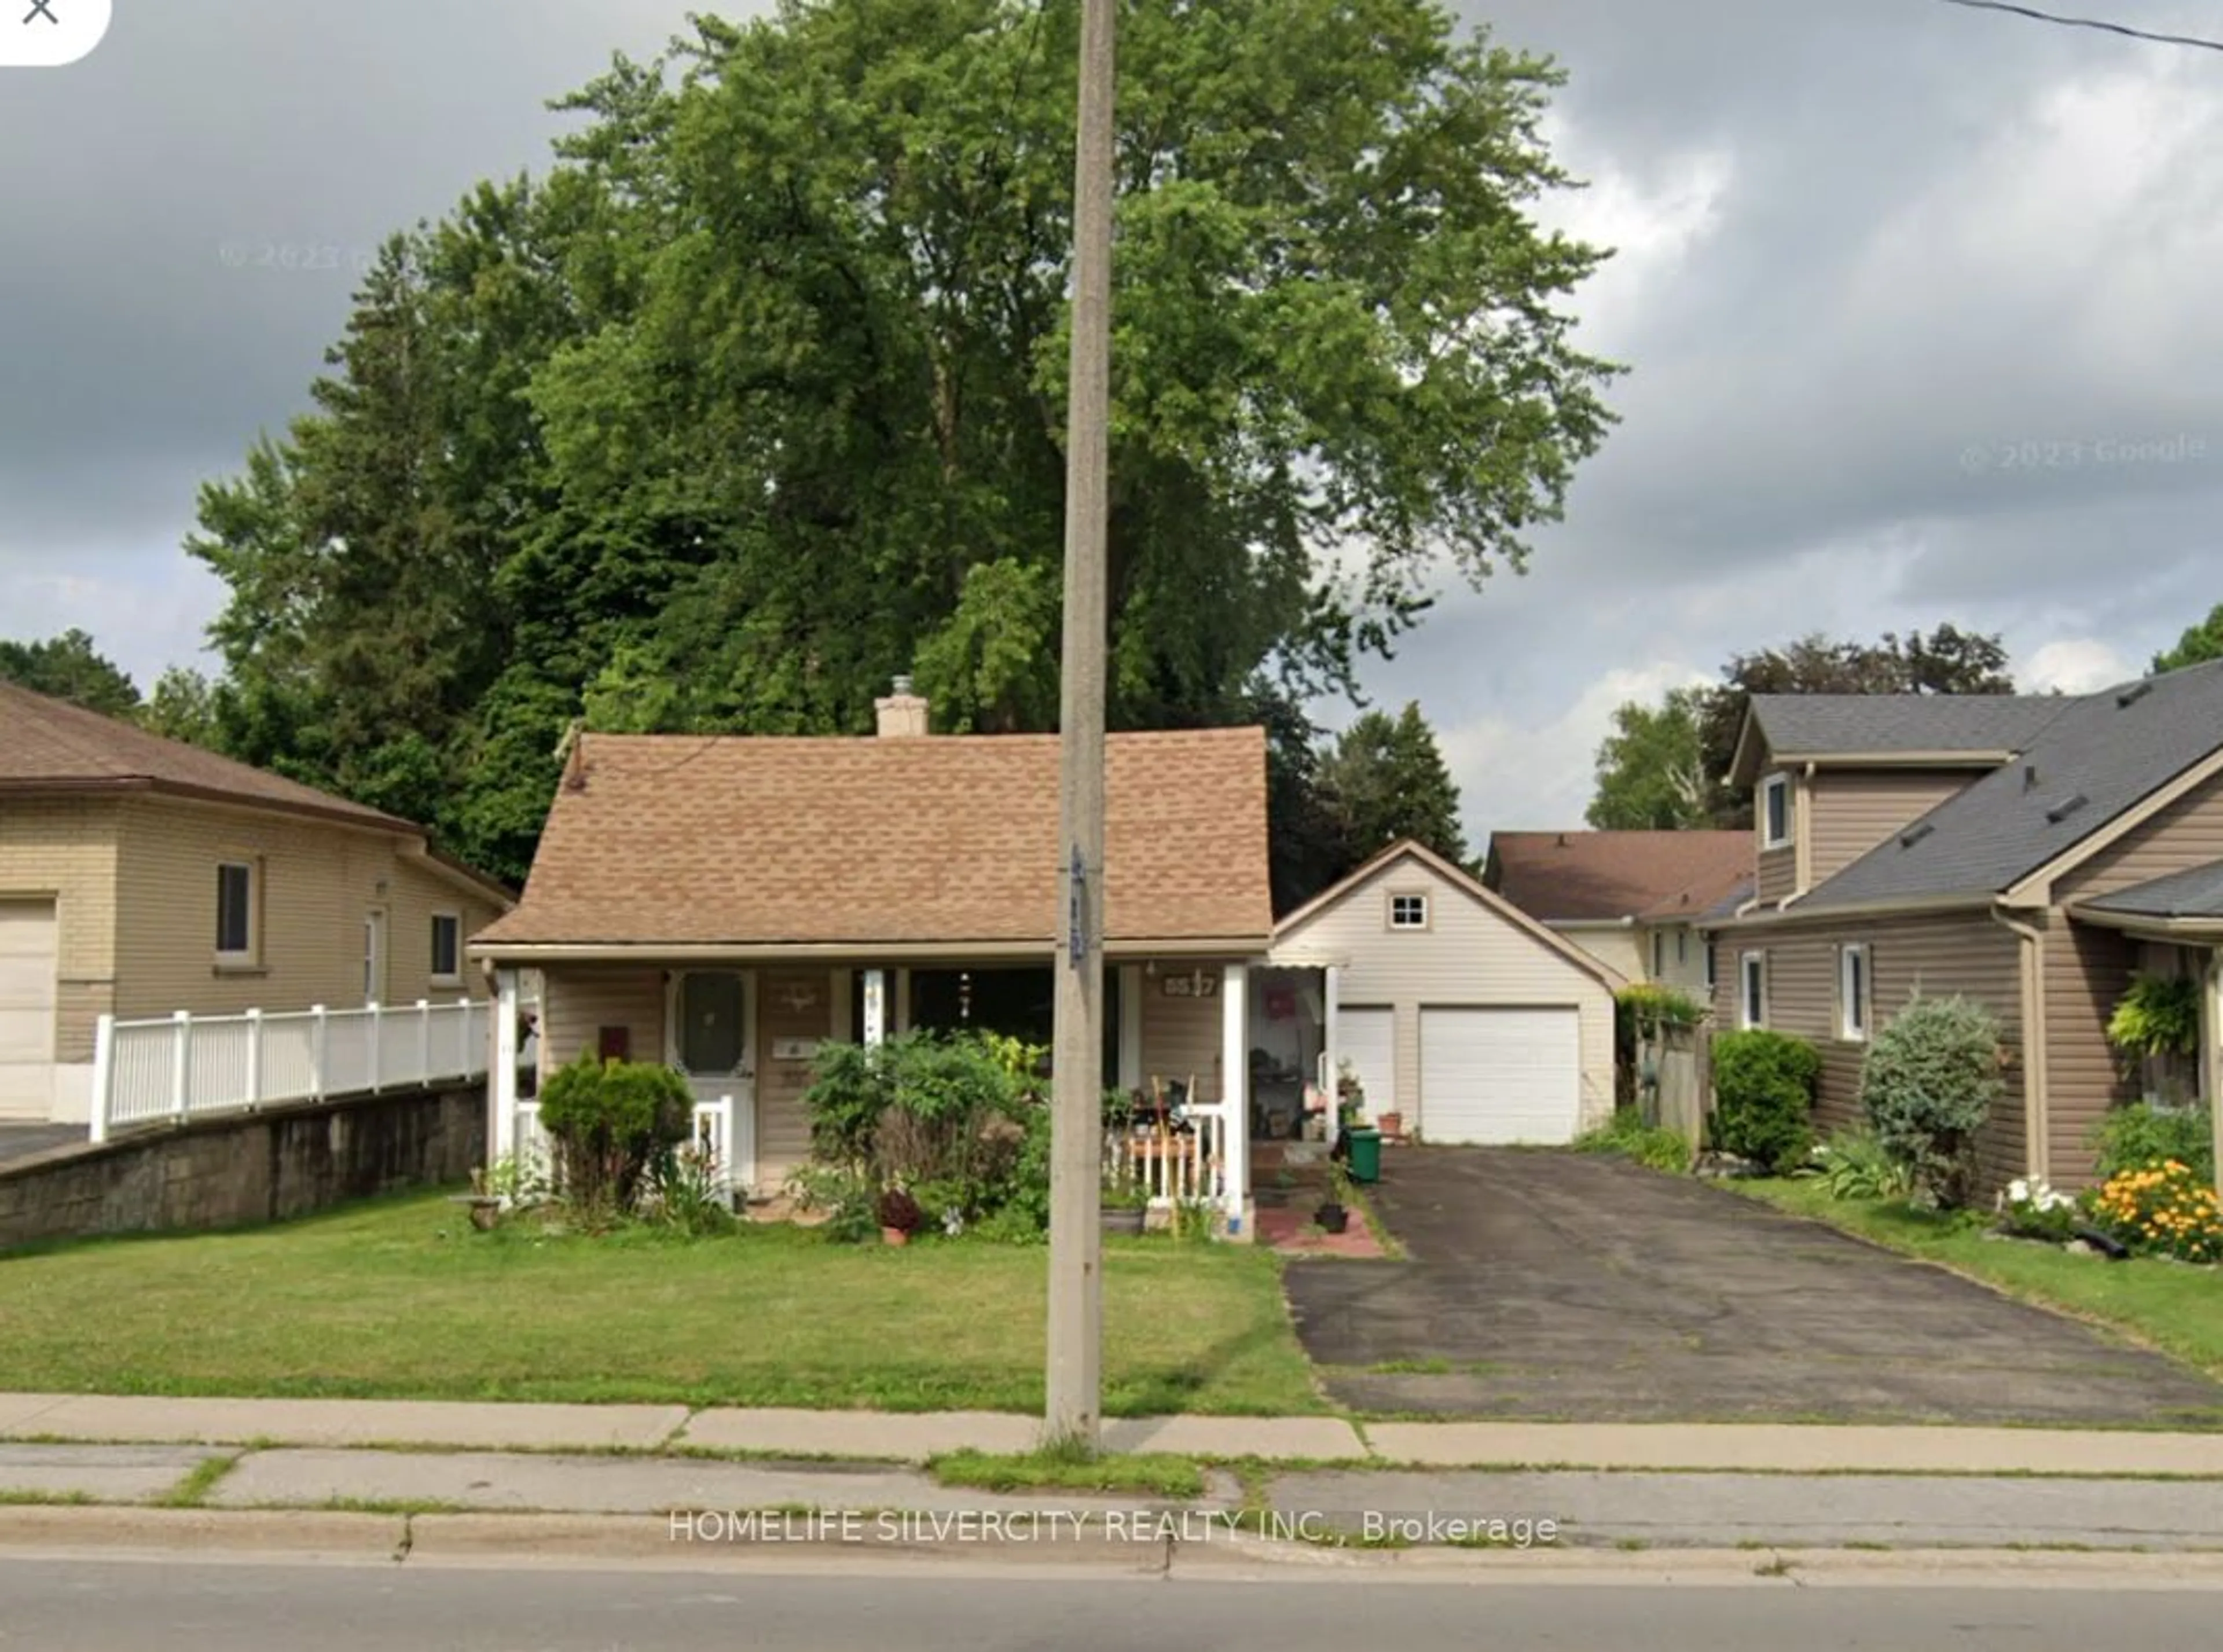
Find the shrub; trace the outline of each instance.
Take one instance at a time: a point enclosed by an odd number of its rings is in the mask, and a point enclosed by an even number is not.
[[[1903,1199],[1911,1192],[1911,1182],[1906,1168],[1894,1160],[1870,1130],[1860,1129],[1839,1132],[1818,1152],[1819,1168],[1823,1184],[1833,1198],[1849,1200]]]
[[[877,1190],[866,1176],[854,1169],[823,1165],[809,1165],[798,1169],[788,1180],[785,1190],[799,1210],[823,1215],[818,1231],[828,1241],[839,1243],[860,1242],[878,1237]]]
[[[2116,1174],[2100,1189],[2094,1199],[2094,1216],[2101,1228],[2132,1251],[2198,1263],[2223,1262],[2223,1210],[2220,1210],[2215,1189],[2195,1176],[2185,1162],[2175,1160]]]
[[[539,1118],[554,1146],[557,1179],[566,1200],[581,1210],[624,1215],[633,1211],[663,1160],[690,1133],[694,1100],[683,1078],[661,1064],[602,1059],[590,1052],[584,1052],[549,1078],[540,1096]]]
[[[1712,1121],[1716,1146],[1779,1175],[1795,1170],[1810,1159],[1812,1146],[1811,1109],[1820,1071],[1819,1052],[1807,1041],[1771,1031],[1755,1029],[1725,1033],[1714,1040],[1712,1063],[1716,1105]]]
[[[1619,1017],[1634,1028],[1641,1029],[1658,1027],[1688,1027],[1697,1026],[1705,1017],[1705,1008],[1697,1000],[1678,990],[1654,983],[1636,983],[1620,989],[1615,996]]]
[[[1861,1105],[1885,1151],[1910,1173],[1913,1202],[1926,1208],[1953,1209],[1966,1205],[1974,1179],[1974,1139],[2004,1088],[2002,1048],[1996,1021],[1984,1006],[1966,997],[1917,998],[1877,1033],[1864,1063],[1861,1084]]]
[[[2074,1237],[2081,1223],[2081,1212],[2075,1198],[2056,1190],[2042,1180],[2032,1182],[2018,1178],[2004,1190],[1999,1199],[1999,1230],[2014,1236],[2063,1242]]]
[[[2212,1115],[2205,1105],[2177,1109],[2160,1109],[2144,1102],[2113,1109],[2093,1132],[2090,1143],[2097,1156],[2099,1174],[2104,1180],[2123,1171],[2175,1160],[2188,1165],[2196,1178],[2212,1184],[2214,1175]]]
[[[719,1165],[713,1152],[699,1144],[690,1143],[662,1155],[652,1170],[651,1203],[657,1219],[675,1231],[695,1237],[733,1232],[739,1222],[719,1185]]]
[[[1684,1174],[1691,1169],[1693,1156],[1691,1145],[1674,1131],[1647,1125],[1637,1109],[1627,1107],[1617,1109],[1611,1121],[1583,1134],[1572,1146],[1579,1152],[1618,1154],[1653,1169],[1672,1174]]]

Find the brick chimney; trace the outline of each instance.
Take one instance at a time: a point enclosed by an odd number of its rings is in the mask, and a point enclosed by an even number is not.
[[[912,678],[906,675],[894,677],[892,694],[875,700],[879,738],[916,738],[927,736],[930,732],[929,723],[929,701],[912,693]]]

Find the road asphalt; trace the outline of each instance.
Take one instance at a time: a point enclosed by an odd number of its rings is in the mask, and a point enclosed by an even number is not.
[[[1874,1581],[1861,1588],[1805,1587],[1798,1578],[1722,1574],[1681,1584],[1636,1571],[1600,1586],[1537,1586],[1502,1575],[1486,1587],[1453,1580],[1390,1581],[1322,1573],[1294,1586],[1291,1579],[992,1578],[848,1572],[832,1576],[547,1567],[319,1567],[273,1562],[0,1561],[0,1643],[52,1652],[236,1652],[236,1648],[316,1646],[322,1652],[487,1652],[529,1646],[545,1652],[693,1652],[701,1647],[746,1645],[756,1652],[820,1652],[822,1648],[897,1644],[912,1652],[1052,1646],[1082,1652],[1147,1645],[1271,1645],[1293,1652],[1338,1652],[1353,1644],[1524,1652],[1570,1646],[1660,1648],[1665,1652],[1841,1652],[1880,1646],[1995,1652],[2086,1652],[2100,1645],[2133,1644],[2143,1652],[2208,1652],[2223,1596],[2209,1586],[2128,1587],[2091,1580],[2039,1589],[2023,1576]]]

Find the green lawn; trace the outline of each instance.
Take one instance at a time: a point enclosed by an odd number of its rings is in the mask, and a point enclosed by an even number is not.
[[[901,1247],[834,1245],[811,1233],[769,1225],[691,1243],[652,1233],[538,1238],[522,1224],[482,1234],[441,1195],[372,1202],[279,1227],[224,1234],[96,1241],[0,1257],[0,1391],[620,1402],[1037,1411],[1042,1406],[1047,1250],[936,1241]],[[1276,1258],[1247,1247],[1115,1238],[1105,1242],[1105,1403],[1107,1415],[1301,1413],[1325,1410],[1288,1319]]]
[[[1721,1185],[1917,1257],[1939,1263],[2012,1296],[2115,1329],[2215,1375],[2223,1378],[2223,1272],[2150,1258],[2113,1262],[2040,1244],[1992,1239],[1964,1222],[1918,1213],[1887,1201],[1833,1200],[1818,1178],[1726,1180]]]

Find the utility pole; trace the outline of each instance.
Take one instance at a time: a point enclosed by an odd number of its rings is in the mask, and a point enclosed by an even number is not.
[[[1067,886],[1061,908],[1055,980],[1046,1438],[1053,1445],[1093,1451],[1099,1444],[1102,1323],[1101,1234],[1104,860],[1111,281],[1114,152],[1115,0],[1084,0],[1079,88],[1061,699],[1061,868]]]

